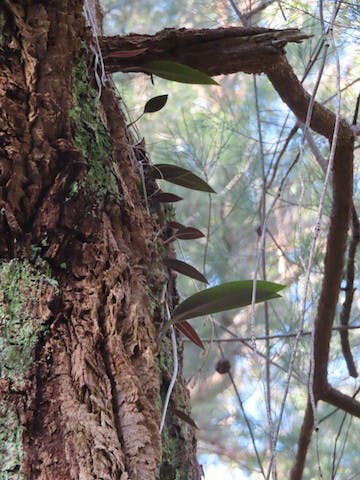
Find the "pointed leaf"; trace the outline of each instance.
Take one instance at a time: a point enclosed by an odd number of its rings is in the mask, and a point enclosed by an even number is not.
[[[182,224],[176,221],[169,221],[168,223],[167,221],[167,226],[175,230],[181,229],[186,227]]]
[[[204,283],[208,283],[208,282],[204,275],[195,268],[187,263],[179,260],[177,259],[170,258],[166,258],[165,257],[164,262],[169,268],[189,277],[197,280]]]
[[[186,321],[182,321],[184,322],[177,323],[175,326],[177,329],[191,341],[196,345],[203,349],[205,349],[205,348],[200,338],[193,327]]]
[[[154,178],[161,179],[165,180],[170,182],[190,189],[195,190],[211,193],[216,193],[205,181],[190,171],[186,169],[175,165],[169,164],[157,164],[152,166],[151,171]]]
[[[190,425],[197,429],[198,429],[198,427],[193,419],[189,416],[183,412],[179,410],[175,409],[173,409],[173,413],[181,419]]]
[[[253,280],[243,280],[220,284],[197,293],[188,298],[178,305],[175,309],[172,316],[171,322],[182,322],[188,319],[211,314],[245,306],[252,304]],[[259,280],[256,283],[256,296],[255,301],[258,302],[269,300],[280,296],[277,292],[286,287],[278,284]]]
[[[171,203],[179,201],[183,199],[183,198],[177,195],[168,192],[164,192],[160,191],[155,193],[151,196],[151,200],[154,200],[160,203]]]
[[[175,62],[163,60],[149,62],[143,65],[143,69],[146,73],[153,74],[165,79],[177,82],[191,84],[196,84],[219,85],[217,82],[207,75],[197,70],[186,65]]]
[[[201,238],[206,236],[202,233],[202,232],[194,227],[185,227],[183,228],[178,230],[174,235],[175,238],[185,240],[189,240]]]
[[[168,95],[161,95],[152,98],[147,101],[144,108],[144,114],[147,113],[153,113],[161,110],[165,105],[167,101],[168,97]]]
[[[123,51],[111,52],[110,53],[106,55],[106,58],[110,57],[111,58],[127,58],[134,57],[140,55],[148,50],[147,48],[143,48],[141,49],[136,49],[127,51]]]

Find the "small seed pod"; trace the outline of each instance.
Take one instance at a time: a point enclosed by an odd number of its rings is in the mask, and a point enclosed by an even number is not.
[[[215,370],[220,374],[225,374],[229,372],[231,368],[231,364],[229,360],[225,358],[221,358],[217,363],[215,367]]]

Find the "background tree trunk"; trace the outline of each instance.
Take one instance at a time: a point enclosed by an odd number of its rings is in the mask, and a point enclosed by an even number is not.
[[[99,88],[93,80],[93,56],[88,48],[94,42],[90,29],[86,28],[82,2],[73,0],[12,2],[5,0],[0,8],[0,183],[1,205],[0,324],[1,359],[0,384],[0,471],[9,478],[42,479],[153,479],[198,478],[192,428],[169,413],[161,447],[159,419],[172,368],[170,341],[165,337],[158,346],[157,327],[162,320],[161,293],[172,281],[163,268],[160,241],[164,228],[157,213],[148,214],[143,204],[134,148],[111,84],[103,86],[99,103]],[[180,381],[174,394],[179,409],[188,410],[188,396]]]

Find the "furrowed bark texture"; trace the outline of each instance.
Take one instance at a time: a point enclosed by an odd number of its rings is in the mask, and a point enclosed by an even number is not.
[[[1,6],[2,20],[0,85],[2,106],[0,117],[1,256],[3,260],[0,281],[6,288],[2,307],[8,322],[24,310],[33,314],[26,318],[28,328],[46,324],[50,332],[41,336],[35,347],[36,361],[26,375],[4,377],[1,382],[0,418],[5,407],[13,405],[21,426],[25,428],[23,470],[25,478],[95,478],[154,479],[160,462],[159,411],[156,402],[166,392],[167,378],[161,385],[155,363],[156,332],[148,307],[147,284],[156,284],[157,295],[166,281],[156,249],[149,247],[159,226],[147,215],[141,205],[132,161],[137,160],[111,88],[103,88],[101,119],[94,114],[94,96],[89,95],[89,81],[84,68],[85,52],[79,39],[86,39],[81,5],[74,0],[17,3],[5,0]],[[166,59],[188,64],[210,75],[240,71],[251,73],[265,72],[277,91],[301,122],[305,122],[310,99],[286,61],[283,48],[287,41],[298,41],[306,37],[296,30],[277,31],[264,29],[240,28],[192,31],[167,29],[156,36],[137,36],[101,38],[107,71],[141,71],[147,61]],[[327,377],[331,331],[339,290],[352,203],[352,168],[353,132],[345,121],[341,120],[333,168],[333,204],[325,261],[325,271],[315,327],[314,392],[316,402],[322,399],[360,418],[360,402],[330,387]],[[179,455],[178,444],[168,444],[166,461],[160,469],[160,478],[175,478],[181,463],[195,471],[195,461],[184,449]],[[336,119],[332,112],[315,102],[311,123],[313,129],[331,141]],[[294,466],[292,479],[301,478],[313,420],[308,406],[299,442],[298,463]],[[14,292],[32,291],[25,278],[37,278],[40,295],[37,302],[30,298],[21,301],[16,310]],[[192,435],[187,438],[171,414],[165,436],[180,439],[182,444],[192,445]],[[125,59],[111,57],[111,52],[145,49],[141,54]],[[168,354],[159,365],[162,371],[172,370]],[[179,478],[196,478],[196,474],[182,473]],[[114,139],[110,143],[103,122]],[[9,330],[8,351],[14,334]],[[147,277],[143,266],[148,264],[150,272]],[[9,280],[9,270],[17,281]]]
[[[156,215],[148,215],[139,196],[138,177],[134,167],[136,160],[119,106],[111,87],[103,88],[99,115],[96,91],[92,92],[88,74],[89,58],[85,44],[91,42],[91,32],[85,26],[82,2],[71,0],[15,2],[4,0],[0,7],[2,26],[0,52],[0,228],[1,284],[7,288],[1,299],[0,335],[9,353],[16,333],[8,328],[11,320],[19,330],[29,328],[34,348],[27,351],[29,358],[18,358],[24,364],[35,355],[28,369],[11,368],[9,355],[0,373],[0,416],[11,410],[18,422],[17,446],[24,451],[16,462],[0,448],[1,471],[25,479],[98,479],[144,480],[157,478],[162,461],[159,422],[162,388],[166,388],[168,371],[158,361],[157,333],[150,307],[149,292],[155,297],[167,280],[154,238],[161,226]],[[176,435],[180,442],[187,434],[187,443],[183,450],[172,452],[165,459],[168,465],[176,453],[181,466],[174,467],[173,475],[181,473],[181,478],[197,478],[193,435],[174,418],[166,428],[176,427]],[[176,394],[186,403],[182,385],[179,381]],[[13,314],[16,297],[26,295],[17,305],[19,315]],[[9,270],[17,281],[9,283]],[[34,278],[32,290],[25,281]],[[18,346],[18,354],[24,354],[25,348]]]

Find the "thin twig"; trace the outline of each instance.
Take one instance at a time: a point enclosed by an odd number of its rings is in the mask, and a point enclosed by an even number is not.
[[[265,480],[265,473],[259,453],[256,444],[254,433],[252,427],[245,410],[241,399],[240,394],[233,377],[230,369],[227,373],[234,390],[235,395],[237,399],[241,412],[247,426],[255,454],[260,470]],[[221,345],[219,343],[218,348],[221,354],[222,358],[224,358],[224,353]]]
[[[242,343],[251,341],[252,337],[240,337],[235,334],[235,336],[231,338],[223,338],[217,339],[203,338],[201,339],[203,343],[208,343],[212,342],[217,343],[227,343],[240,342]],[[276,334],[268,335],[256,336],[256,341],[264,341],[278,339],[295,338],[299,333],[287,333],[285,334]],[[360,329],[360,325],[352,325],[348,326],[343,326],[333,327],[332,330],[335,331],[353,330]],[[300,333],[301,337],[305,336],[309,336],[313,333],[310,331],[304,331]],[[184,338],[184,342],[192,342],[188,339]]]
[[[162,431],[165,423],[166,415],[171,395],[176,382],[177,377],[179,368],[178,356],[177,349],[176,336],[174,328],[172,324],[170,327],[172,348],[173,358],[173,370],[171,380],[167,392],[163,407],[161,420],[160,425],[160,434]],[[168,305],[165,300],[165,305],[167,317],[167,321],[169,321],[171,317]]]
[[[256,76],[253,74],[253,84],[255,100],[257,127],[261,161],[262,183],[262,189],[259,212],[261,229],[264,227],[263,223],[266,218],[266,193],[267,179],[265,169],[265,158],[261,119],[260,114],[259,98],[257,84]],[[269,440],[271,456],[274,458],[272,469],[274,479],[276,479],[276,452],[274,448],[273,422],[271,404],[271,385],[270,362],[270,340],[266,340],[265,355],[266,355],[265,372],[265,386],[264,390],[267,419],[269,428]],[[262,279],[266,282],[266,256],[265,252],[266,248],[266,235],[264,234],[262,247],[260,251],[262,270]],[[270,332],[268,302],[264,302],[265,335],[269,336]],[[268,479],[271,471],[269,468],[266,478]]]
[[[335,480],[340,463],[343,456],[344,451],[350,428],[352,420],[351,416],[350,419],[345,437],[340,453],[338,460],[336,462],[337,445],[341,435],[343,427],[344,427],[346,419],[348,415],[347,413],[344,413],[342,420],[335,439],[333,453],[331,473],[331,480]]]

